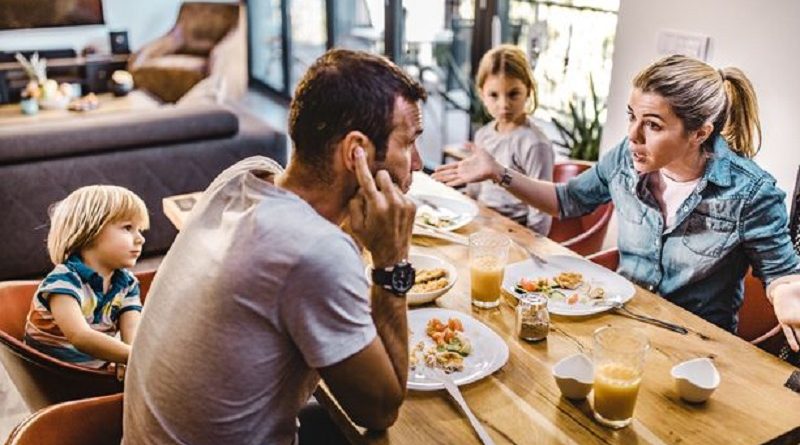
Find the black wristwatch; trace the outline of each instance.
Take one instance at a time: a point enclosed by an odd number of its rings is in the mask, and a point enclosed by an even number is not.
[[[405,260],[401,260],[400,262],[391,267],[383,268],[373,269],[371,274],[372,282],[399,296],[403,296],[414,286],[416,272],[413,266]]]

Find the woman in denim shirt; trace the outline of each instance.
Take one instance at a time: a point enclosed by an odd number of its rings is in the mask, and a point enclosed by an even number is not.
[[[755,94],[748,79],[738,68],[715,69],[701,61],[683,56],[668,56],[647,67],[635,77],[628,104],[629,134],[594,167],[563,185],[532,179],[501,165],[478,147],[468,159],[438,168],[433,177],[451,186],[491,179],[506,186],[510,192],[537,208],[564,219],[584,215],[611,200],[618,212],[619,229],[620,273],[639,285],[734,333],[743,296],[743,279],[749,265],[768,286],[768,294],[791,347],[797,352],[800,335],[800,275],[796,275],[800,261],[793,249],[787,227],[784,193],[776,187],[774,178],[750,160],[760,147],[760,127]]]

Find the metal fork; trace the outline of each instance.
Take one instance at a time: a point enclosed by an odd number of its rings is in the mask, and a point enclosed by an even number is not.
[[[637,320],[664,328],[684,335],[688,334],[688,329],[682,326],[655,318],[636,313],[625,307],[621,301],[607,300],[593,302],[593,306],[608,306],[619,312],[621,312],[625,315]]]
[[[494,445],[493,441],[474,414],[468,406],[457,386],[451,378],[442,371],[438,369],[424,366],[421,373],[427,378],[443,384],[448,393],[458,405],[461,410],[467,417],[471,425],[479,438],[484,445]]]
[[[515,242],[516,245],[528,254],[532,261],[539,266],[543,266],[549,263],[546,260],[534,252],[529,248],[525,246],[518,242]]]
[[[438,212],[441,210],[439,206],[428,199],[420,196],[414,196],[413,195],[412,200],[416,200],[423,204],[427,205],[433,209],[434,211]]]

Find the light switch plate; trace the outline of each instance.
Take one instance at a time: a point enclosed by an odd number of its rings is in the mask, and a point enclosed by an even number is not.
[[[710,38],[704,35],[674,30],[662,30],[658,32],[657,47],[657,52],[662,55],[678,54],[690,56],[704,61],[706,60]]]

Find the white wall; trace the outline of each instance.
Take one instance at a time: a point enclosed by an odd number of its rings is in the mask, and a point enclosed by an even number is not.
[[[0,32],[0,51],[12,51],[24,49],[40,49],[73,48],[79,53],[88,45],[94,46],[102,53],[110,52],[108,31],[128,30],[130,50],[135,51],[148,42],[166,33],[174,24],[182,0],[103,0],[104,12],[106,26],[88,26],[65,28],[36,29]]]
[[[604,131],[602,146],[605,150],[612,148],[626,133],[626,107],[631,80],[639,70],[660,56],[656,49],[658,31],[662,29],[677,30],[710,36],[710,41],[707,62],[716,67],[736,66],[742,69],[754,85],[759,101],[763,135],[762,151],[755,158],[759,165],[775,177],[780,188],[787,193],[787,204],[793,190],[800,159],[797,119],[800,113],[800,59],[796,56],[800,50],[800,0],[670,0],[621,0],[615,45],[608,106],[608,117]],[[616,227],[610,227],[609,237],[616,236]],[[606,244],[616,244],[615,238]]]

